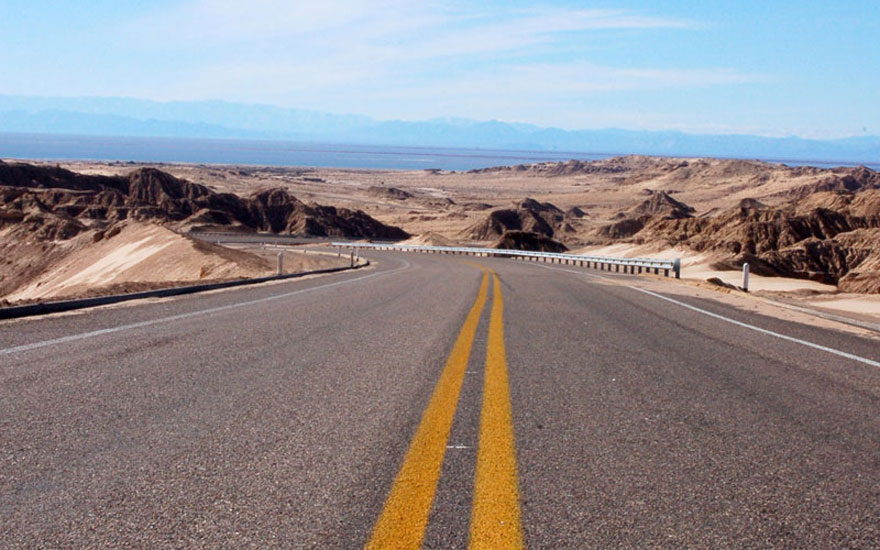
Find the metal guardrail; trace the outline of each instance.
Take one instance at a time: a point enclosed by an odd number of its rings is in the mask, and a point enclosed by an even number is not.
[[[680,278],[681,266],[680,259],[663,260],[646,258],[626,258],[559,253],[527,251],[520,250],[464,247],[452,247],[421,245],[404,245],[387,243],[333,242],[330,244],[338,249],[349,248],[355,250],[366,248],[370,249],[441,254],[458,254],[475,256],[502,257],[582,266],[602,270],[635,274],[644,272],[658,274],[662,271],[665,276],[673,275],[676,279]]]

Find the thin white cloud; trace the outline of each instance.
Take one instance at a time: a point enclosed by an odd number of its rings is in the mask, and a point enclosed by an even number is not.
[[[184,45],[211,45],[275,42],[280,38],[292,39],[310,37],[320,45],[344,48],[358,45],[394,44],[404,49],[421,44],[435,44],[440,47],[427,48],[434,53],[463,54],[472,49],[477,51],[513,49],[548,40],[548,35],[570,32],[620,29],[693,28],[696,22],[676,18],[651,16],[623,10],[579,10],[556,8],[493,12],[450,6],[442,2],[414,2],[407,0],[332,0],[312,1],[254,0],[243,2],[232,0],[189,0],[182,3],[145,14],[123,26],[123,33],[134,39],[140,38],[143,45],[161,48],[174,48]],[[306,49],[315,43],[305,43]]]
[[[527,120],[525,113],[545,113],[557,107],[561,111],[582,109],[585,96],[621,91],[691,88],[734,85],[759,81],[759,77],[728,68],[613,67],[587,60],[592,47],[604,47],[609,32],[621,39],[643,39],[634,33],[662,32],[688,32],[703,25],[695,21],[628,10],[549,7],[525,9],[492,9],[442,1],[414,2],[410,0],[326,0],[319,2],[268,0],[189,0],[134,19],[119,30],[128,37],[140,37],[133,47],[148,57],[173,52],[173,58],[188,58],[175,64],[173,79],[145,82],[144,93],[158,99],[222,99],[275,103],[295,107],[363,113],[386,118],[424,118],[447,115]]]
[[[189,0],[148,13],[124,25],[123,31],[141,39],[146,46],[173,48],[198,44],[213,46],[246,42],[271,42],[278,39],[320,35],[329,33],[345,36],[359,25],[385,34],[421,25],[435,24],[442,18],[428,10],[413,10],[413,3],[402,0],[325,0],[319,1],[250,0],[246,2],[234,0]]]

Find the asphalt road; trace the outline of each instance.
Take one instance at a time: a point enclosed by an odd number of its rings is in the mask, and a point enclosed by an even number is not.
[[[880,342],[840,332],[764,317],[710,301],[647,294],[628,286],[634,279],[563,266],[551,267],[509,260],[371,252],[376,267],[356,272],[0,324],[0,548],[17,548],[745,548],[880,548]]]

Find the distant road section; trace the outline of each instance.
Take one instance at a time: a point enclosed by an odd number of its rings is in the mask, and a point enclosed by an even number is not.
[[[196,548],[876,548],[880,524],[880,345],[877,340],[761,316],[711,301],[637,290],[633,278],[499,259],[364,252],[375,264],[368,270],[0,324],[0,548],[174,547]]]

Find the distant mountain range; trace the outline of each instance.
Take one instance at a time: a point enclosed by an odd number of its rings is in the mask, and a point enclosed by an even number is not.
[[[821,160],[851,163],[877,163],[880,159],[880,135],[827,140],[804,139],[797,137],[773,138],[750,135],[714,135],[692,134],[676,131],[641,131],[609,129],[571,131],[528,124],[446,118],[415,122],[390,120],[382,121],[359,115],[342,115],[257,104],[246,104],[218,101],[160,102],[123,98],[78,97],[74,98],[0,95],[0,132],[154,137],[268,139],[375,145],[450,147],[542,151],[565,151],[589,153],[735,157],[774,160]]]

